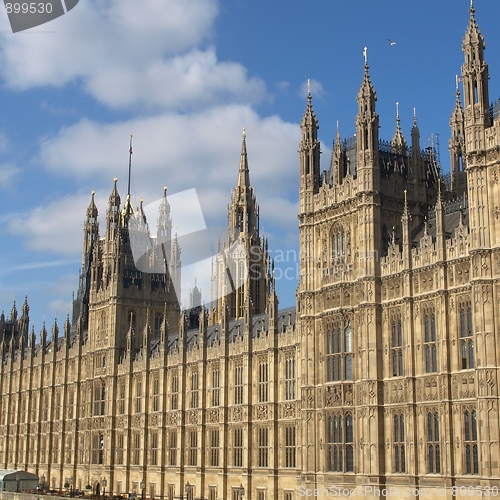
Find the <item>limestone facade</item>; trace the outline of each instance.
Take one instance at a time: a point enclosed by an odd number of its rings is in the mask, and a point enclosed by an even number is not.
[[[422,149],[415,115],[409,146],[402,134],[398,112],[394,137],[390,142],[379,141],[376,97],[367,62],[357,100],[356,137],[342,140],[337,130],[330,171],[320,172],[318,126],[310,94],[301,124],[299,213],[300,273],[296,307],[279,311],[274,278],[266,241],[259,233],[259,213],[250,180],[244,136],[237,183],[229,208],[228,234],[215,261],[214,284],[218,298],[209,310],[200,306],[181,313],[175,296],[181,273],[181,247],[171,235],[172,224],[166,193],[160,208],[157,238],[152,241],[149,260],[165,266],[164,272],[144,273],[133,262],[130,245],[130,232],[144,230],[133,226],[129,197],[122,211],[115,183],[107,211],[105,237],[99,236],[98,212],[92,198],[85,223],[81,279],[72,317],[61,330],[54,323],[50,342],[44,326],[38,343],[29,328],[29,308],[26,300],[19,315],[15,304],[9,318],[1,317],[0,412],[0,467],[26,469],[44,476],[49,487],[69,486],[114,494],[145,491],[147,497],[237,499],[240,483],[248,500],[294,500],[303,496],[333,496],[336,487],[377,499],[377,488],[398,498],[420,494],[429,498],[453,498],[453,488],[479,488],[493,496],[500,486],[499,354],[500,247],[500,105],[489,106],[485,45],[471,4],[469,24],[463,42],[463,102],[457,86],[456,103],[450,122],[451,177],[443,176],[433,148]]]

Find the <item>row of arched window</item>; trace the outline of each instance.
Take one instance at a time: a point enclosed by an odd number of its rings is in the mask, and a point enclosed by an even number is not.
[[[470,301],[461,301],[459,305],[460,362],[460,369],[469,369],[475,367],[473,333],[472,312]],[[436,316],[433,305],[426,305],[423,310],[423,316],[424,344],[423,348],[426,373],[433,373],[438,371],[437,356],[437,339]],[[391,323],[391,370],[392,376],[403,376],[403,331],[401,317],[397,314],[392,316]]]
[[[352,370],[353,364],[352,328],[350,320],[346,320],[342,323],[337,323],[329,327],[326,334],[326,355],[327,377],[327,382],[346,380],[352,380],[353,376]]]
[[[327,417],[326,421],[327,427],[326,431],[327,451],[327,470],[331,472],[354,472],[354,443],[353,420],[352,414],[348,413],[347,415],[337,414],[332,414]]]

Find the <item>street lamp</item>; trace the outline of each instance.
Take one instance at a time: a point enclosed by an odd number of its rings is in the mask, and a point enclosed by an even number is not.
[[[144,480],[142,480],[140,484],[140,487],[142,491],[142,495],[141,496],[142,500],[144,500],[145,496],[145,489],[146,485]]]
[[[18,472],[16,475],[16,492],[19,492],[19,487],[20,477]]]
[[[45,477],[43,474],[41,478],[40,477],[40,482],[42,493],[44,492],[45,481]]]
[[[186,494],[186,500],[190,500],[190,494],[193,487],[188,481],[185,486]]]
[[[240,486],[237,490],[238,499],[241,500],[243,500],[242,499],[244,495],[244,488],[240,482]]]
[[[107,484],[107,480],[105,478],[102,480],[103,492],[103,497],[105,497],[105,491]]]
[[[69,481],[70,487],[70,497],[74,496],[73,495],[73,477],[70,477]]]

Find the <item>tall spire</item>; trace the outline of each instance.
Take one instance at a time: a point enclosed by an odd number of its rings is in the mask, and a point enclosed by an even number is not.
[[[128,177],[128,181],[127,196],[129,196],[130,198],[131,190],[131,166],[133,150],[132,147],[132,134],[130,135],[129,154],[129,158]]]
[[[245,240],[250,244],[257,244],[259,240],[259,220],[258,209],[253,189],[250,184],[246,139],[246,130],[243,128],[242,140],[242,144],[239,167],[237,184],[234,190],[231,202],[228,208],[228,226],[229,245],[233,244],[236,239],[242,234],[248,235]]]
[[[401,220],[402,224],[403,256],[404,267],[408,270],[411,266],[411,214],[408,206],[407,191],[405,188],[404,193],[404,208]]]
[[[421,180],[425,179],[425,173],[422,167],[422,163],[420,153],[420,131],[417,124],[417,108],[413,108],[413,126],[411,129],[411,161],[412,169],[414,177]]]
[[[107,214],[106,215],[106,239],[113,239],[117,232],[119,221],[119,214],[121,199],[117,189],[117,179],[115,176],[114,180],[114,184],[112,192],[109,197]]]
[[[489,106],[488,75],[489,77],[488,66],[484,59],[485,41],[478,27],[475,15],[475,9],[472,2],[468,13],[470,14],[468,27],[463,40],[462,49],[464,53],[464,64],[462,67],[462,78],[464,91],[465,123],[466,127],[477,125],[481,127],[490,126]],[[475,130],[469,139],[468,137],[467,151],[472,151],[484,147],[484,140],[479,130]]]
[[[91,200],[86,213],[86,219],[84,225],[84,236],[82,260],[82,264],[84,265],[89,262],[93,243],[99,238],[98,210],[95,201],[95,191],[91,190]]]
[[[310,90],[310,83],[308,83],[308,89],[306,109],[303,117],[301,123],[302,138],[299,146],[300,164],[300,212],[309,211],[312,205],[312,194],[318,192],[319,188],[320,148],[320,144],[316,134],[319,127],[317,119],[312,106],[312,98]]]
[[[247,129],[243,128],[242,139],[242,146],[241,150],[239,170],[238,177],[238,182],[237,186],[243,189],[246,189],[250,187],[250,182],[249,173],[247,152],[246,141],[246,130]]]
[[[391,149],[393,153],[402,154],[406,154],[407,150],[407,144],[402,132],[400,124],[399,107],[399,102],[396,102],[396,129],[393,137],[391,141]]]
[[[157,221],[157,246],[165,245],[160,251],[165,259],[171,247],[171,235],[172,225],[170,205],[167,196],[167,186],[164,186],[164,194],[159,207],[159,213]]]
[[[333,149],[332,153],[331,168],[331,174],[332,184],[339,184],[342,182],[344,175],[344,169],[343,154],[340,134],[338,120],[337,125],[335,140]]]
[[[364,55],[364,71],[362,83],[358,92],[357,98],[358,106],[358,113],[356,117],[356,143],[358,160],[357,167],[358,171],[364,170],[366,172],[361,175],[362,183],[361,190],[378,191],[379,189],[380,179],[378,159],[378,137],[379,119],[375,107],[376,99],[377,101],[376,93],[370,79],[367,55],[367,49],[365,46]],[[360,172],[357,172],[359,178]]]
[[[129,152],[128,175],[127,195],[123,211],[123,221],[125,226],[127,225],[130,218],[134,213],[131,201],[131,166],[133,150],[132,147],[132,134],[130,135]]]
[[[455,93],[456,97],[454,109],[450,118],[451,136],[449,144],[451,175],[451,189],[454,193],[459,194],[466,191],[465,157],[465,147],[464,112],[462,106],[459,85],[460,80],[457,74],[456,79],[456,89]]]

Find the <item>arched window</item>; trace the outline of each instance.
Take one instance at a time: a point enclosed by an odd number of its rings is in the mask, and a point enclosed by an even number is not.
[[[476,411],[474,410],[470,412],[467,409],[464,413],[464,431],[465,453],[465,474],[479,474],[478,444],[477,443],[477,430]]]
[[[440,461],[439,427],[439,414],[436,412],[429,412],[427,416],[427,467],[429,473],[441,474]]]
[[[460,332],[460,365],[461,369],[467,369],[474,368],[475,365],[474,360],[474,347],[473,336],[472,317],[472,313],[470,301],[466,300],[460,302],[460,309],[459,318],[460,324],[459,328]]]
[[[353,379],[353,338],[351,320],[338,320],[333,324],[327,326],[326,335],[326,381],[331,382]]]
[[[344,258],[346,251],[346,236],[343,228],[339,225],[335,225],[332,230],[331,243],[332,241],[332,259],[335,263]]]
[[[394,449],[394,473],[405,473],[406,471],[405,449],[404,414],[395,413],[393,419],[393,431],[394,441],[393,445]]]
[[[434,307],[431,305],[424,308],[424,345],[425,365],[426,373],[437,372],[437,365],[436,322]]]
[[[326,458],[328,471],[333,472],[354,472],[354,441],[353,416],[349,413],[344,416],[343,414],[329,414],[326,420],[326,438],[327,442],[326,451]]]
[[[393,318],[391,330],[392,330],[391,360],[392,370],[392,376],[403,376],[403,343],[402,322],[398,312]]]

